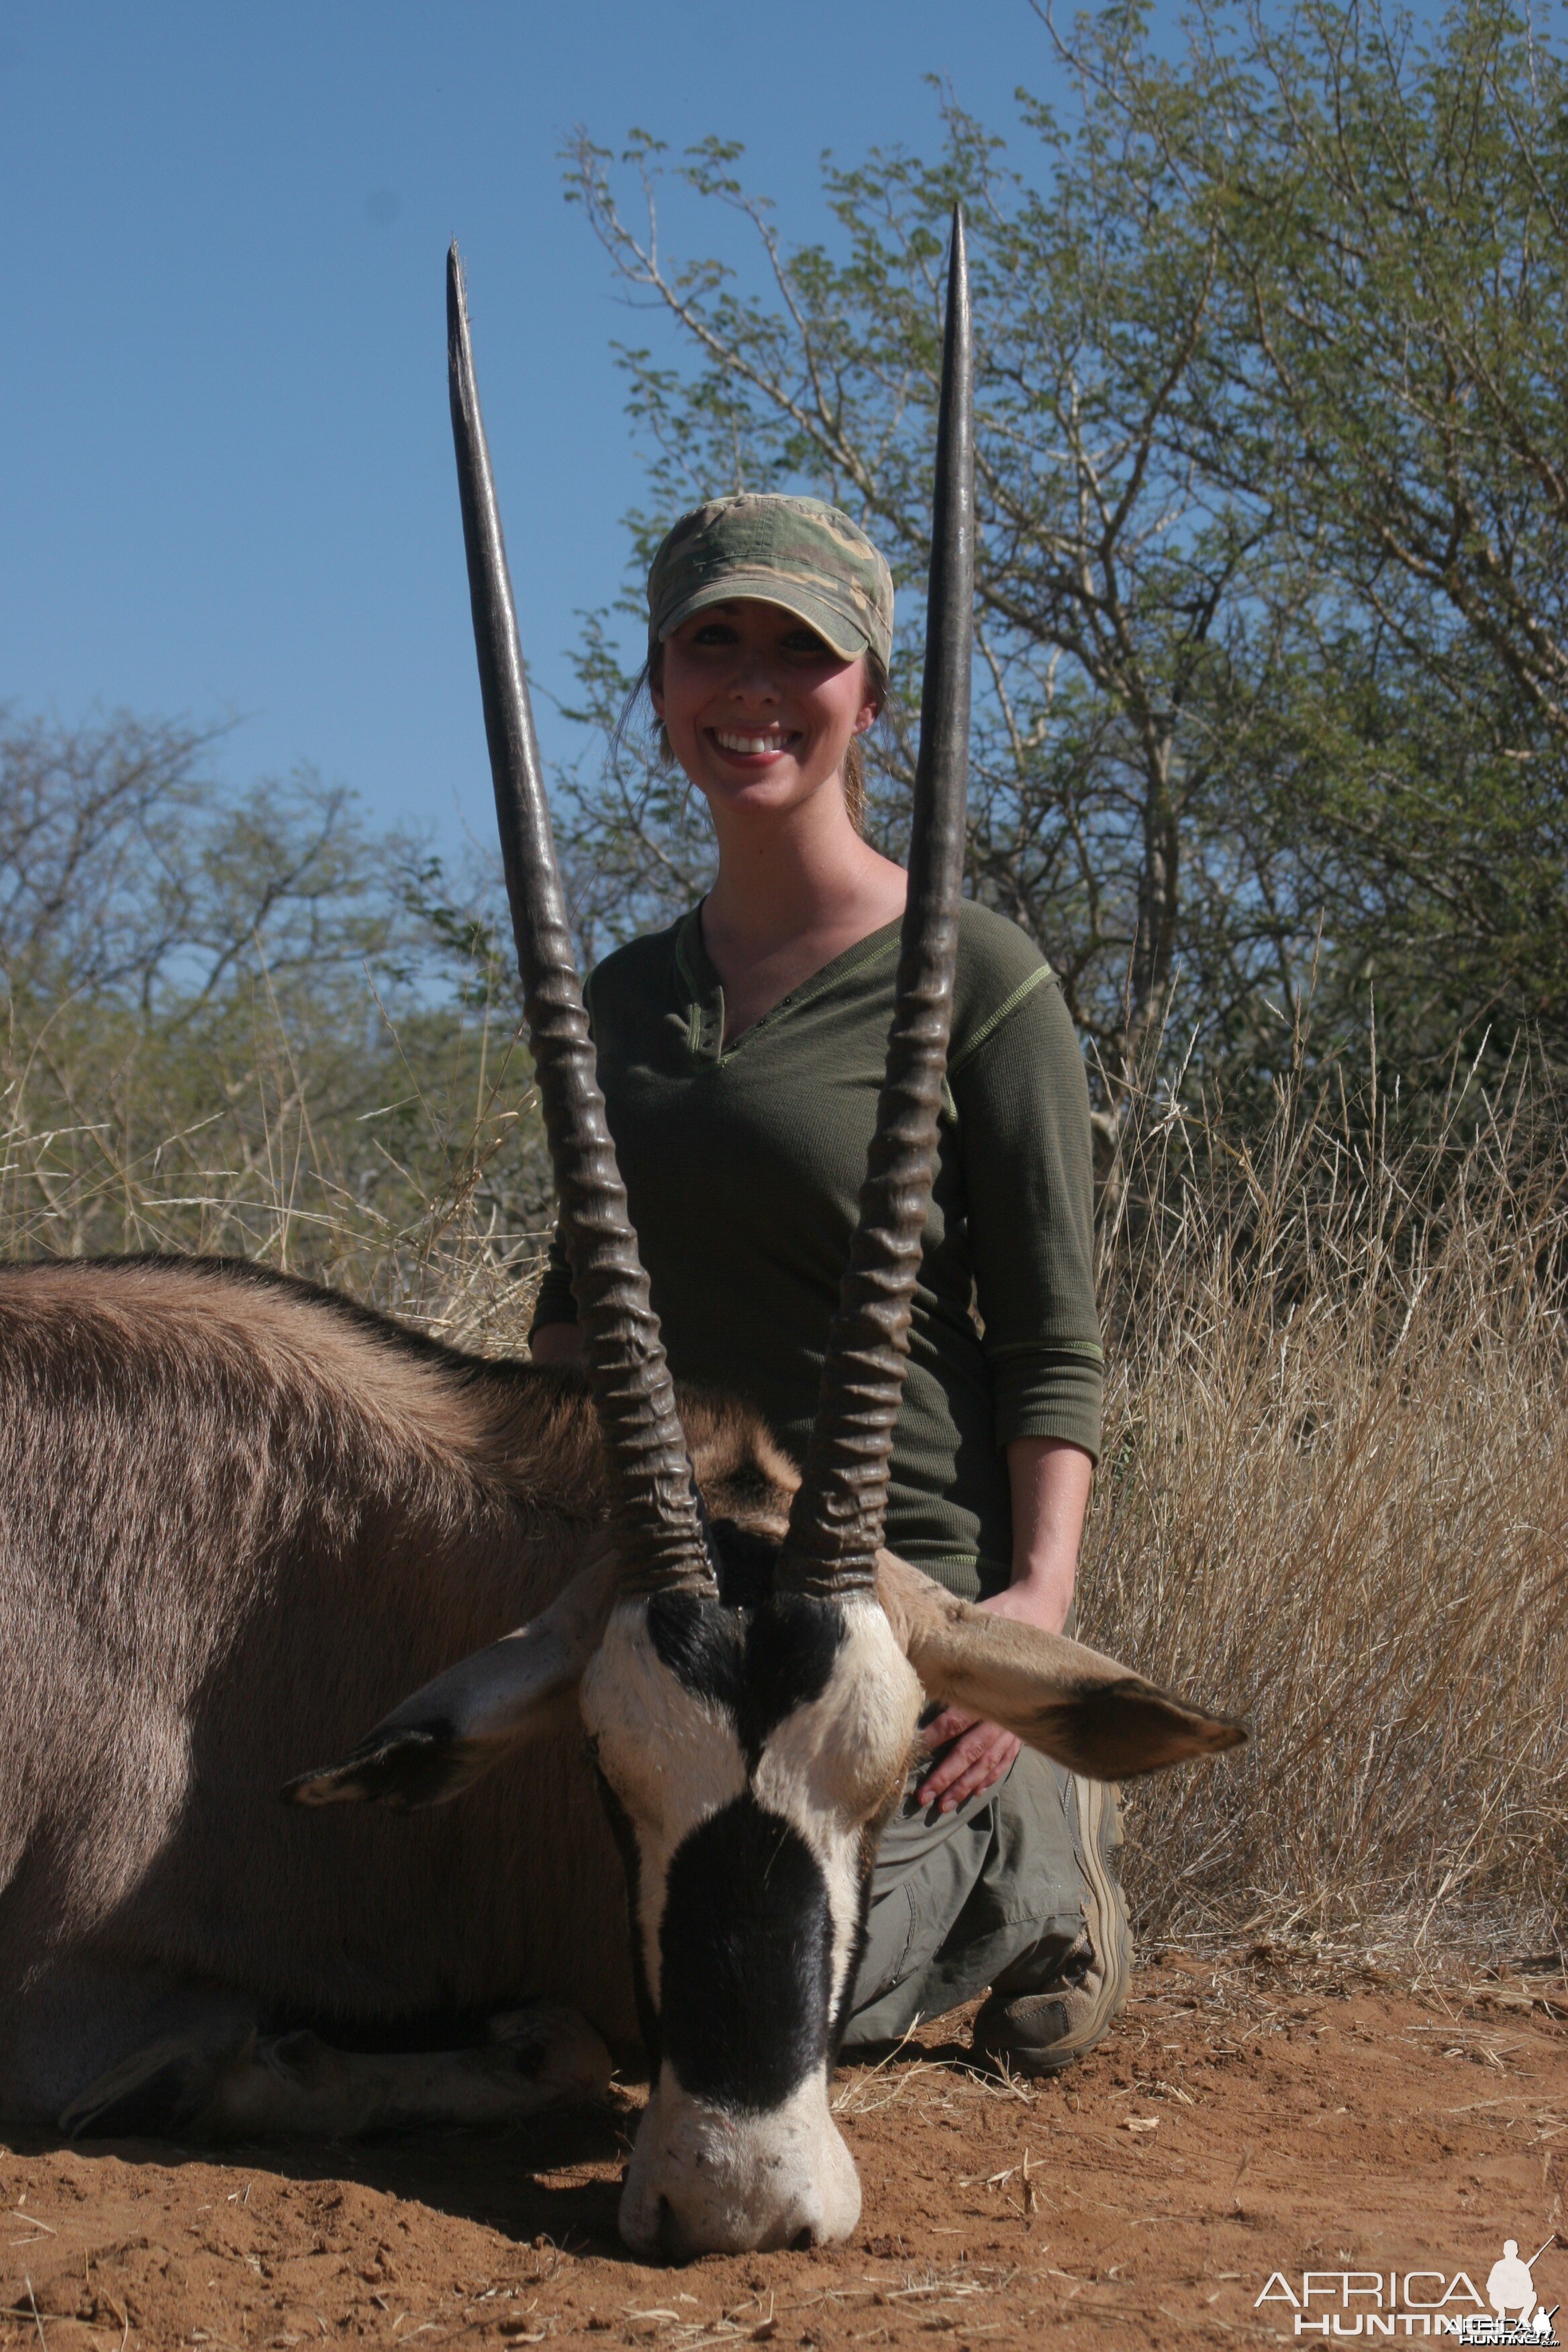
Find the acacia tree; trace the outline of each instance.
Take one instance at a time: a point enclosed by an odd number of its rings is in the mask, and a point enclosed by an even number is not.
[[[1412,1046],[1444,1044],[1459,1018],[1531,1024],[1558,1050],[1568,1039],[1565,866],[1568,788],[1568,76],[1524,13],[1493,0],[1471,0],[1426,39],[1373,7],[1310,5],[1278,30],[1254,7],[1206,10],[1188,55],[1174,69],[1116,42],[1107,23],[1082,31],[1079,46],[1107,104],[1157,146],[1193,211],[1211,227],[1225,297],[1210,311],[1214,359],[1276,420],[1271,487],[1283,535],[1322,575],[1311,618],[1315,653],[1278,723],[1272,746],[1298,856],[1348,966],[1392,982]],[[1252,479],[1223,447],[1205,456],[1221,483]]]
[[[0,705],[0,986],[10,998],[52,999],[68,992],[118,999],[184,1025],[217,999],[236,975],[263,961],[277,990],[304,972],[318,995],[333,973],[408,952],[410,941],[384,892],[378,861],[345,788],[326,786],[308,770],[232,794],[216,788],[205,762],[222,731],[121,712],[90,725],[59,726]]]

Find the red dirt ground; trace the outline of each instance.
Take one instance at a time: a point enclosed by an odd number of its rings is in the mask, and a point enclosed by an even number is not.
[[[301,2143],[244,2149],[224,2163],[151,2142],[65,2146],[41,2136],[0,2151],[0,2352],[272,2351],[328,2337],[469,2347],[639,2343],[670,2352],[722,2344],[946,2346],[1229,2344],[1291,2337],[1293,2312],[1281,2294],[1256,2307],[1272,2273],[1360,2271],[1466,2271],[1480,2289],[1508,2235],[1526,2257],[1562,2223],[1563,2152],[1568,2146],[1568,1982],[1507,1972],[1411,1995],[1361,1970],[1289,1965],[1265,1952],[1218,1960],[1174,1954],[1141,1970],[1127,2013],[1104,2047],[1056,2082],[1011,2086],[966,2067],[961,2019],[947,2021],[878,2068],[844,2068],[837,2098],[866,2190],[861,2226],[847,2246],[654,2269],[629,2259],[615,2234],[617,2181],[641,2092],[617,2093],[614,2109],[504,2137],[442,2133],[367,2145]],[[1568,2252],[1551,2247],[1533,2273],[1544,2302],[1568,2304]]]

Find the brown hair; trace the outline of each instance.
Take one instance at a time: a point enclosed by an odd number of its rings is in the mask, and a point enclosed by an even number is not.
[[[867,817],[866,764],[863,739],[854,736],[847,748],[841,774],[847,812],[856,831],[864,835]],[[645,691],[662,685],[663,645],[650,646],[648,657],[630,689],[616,732],[617,744],[626,731],[633,714]],[[863,656],[868,698],[876,704],[878,722],[886,714],[892,696],[887,666],[874,647],[868,646]],[[674,755],[662,720],[658,720],[653,730],[655,755],[661,767],[674,765]]]

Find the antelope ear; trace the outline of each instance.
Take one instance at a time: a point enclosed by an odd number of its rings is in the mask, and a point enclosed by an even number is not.
[[[962,1600],[885,1551],[878,1556],[879,1589],[886,1612],[930,1699],[958,1706],[1002,1726],[1053,1759],[1090,1779],[1121,1780],[1235,1747],[1247,1737],[1244,1726],[1169,1695],[1110,1659],[1077,1643],[994,1614]]]
[[[399,1706],[338,1763],[299,1776],[280,1791],[284,1802],[308,1807],[374,1801],[405,1811],[443,1803],[463,1792],[514,1748],[554,1723],[601,1640],[618,1583],[616,1559],[606,1549],[584,1568],[551,1605],[532,1622],[448,1668]]]

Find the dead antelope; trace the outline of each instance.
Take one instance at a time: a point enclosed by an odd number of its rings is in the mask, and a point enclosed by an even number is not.
[[[621,2230],[638,2250],[746,2249],[844,2237],[858,2219],[860,2189],[827,2097],[879,1832],[901,1791],[926,1702],[958,1702],[1082,1773],[1119,1778],[1230,1746],[1241,1733],[1079,1645],[973,1609],[879,1549],[886,1486],[944,1063],[963,843],[973,532],[967,289],[954,221],[914,846],[887,1077],[814,1437],[799,1476],[749,1414],[673,1392],[604,1118],[548,829],[454,251],[448,282],[453,409],[485,709],[534,1056],[586,1349],[587,1378],[468,1358],[310,1287],[223,1262],[83,1264],[0,1270],[0,2111],[75,2128],[343,2131],[387,2122],[513,2117],[604,2084],[604,2035],[643,2042],[653,2084],[621,2200]],[[430,2019],[491,2020],[462,2046],[431,2052]]]

